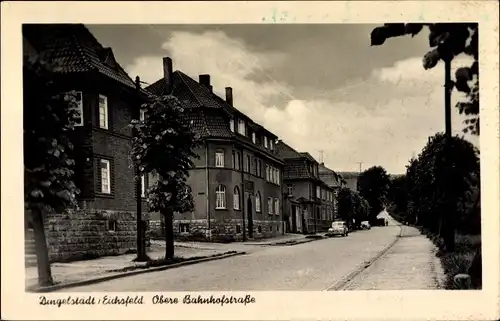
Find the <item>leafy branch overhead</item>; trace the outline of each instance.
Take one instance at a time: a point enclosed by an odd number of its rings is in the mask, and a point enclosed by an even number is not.
[[[143,105],[146,116],[145,121],[133,120],[131,126],[137,133],[133,140],[131,154],[135,163],[138,167],[141,175],[149,173],[158,178],[147,191],[149,204],[154,212],[169,209],[178,212],[190,211],[193,206],[193,199],[187,183],[189,171],[194,165],[192,160],[199,156],[192,150],[199,144],[199,140],[191,130],[191,124],[186,122],[185,111],[175,96],[159,96],[151,97],[151,101]]]
[[[472,65],[457,68],[455,72],[455,80],[452,81],[450,90],[454,88],[466,94],[466,100],[462,102],[458,102],[456,106],[461,114],[468,116],[465,122],[464,132],[468,132],[474,135],[479,135],[479,100],[478,27],[478,23],[438,23],[434,24],[404,23],[388,23],[374,29],[371,34],[371,46],[379,46],[384,44],[386,40],[391,38],[408,35],[412,37],[420,33],[424,28],[429,30],[428,36],[430,49],[423,57],[423,66],[425,70],[434,68],[440,60],[447,61],[451,61],[455,57],[461,54],[467,55],[473,58]]]

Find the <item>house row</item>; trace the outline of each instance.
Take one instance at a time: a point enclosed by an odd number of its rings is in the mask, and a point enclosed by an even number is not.
[[[310,154],[298,152],[281,140],[272,132],[253,120],[238,109],[238,97],[231,87],[225,88],[225,98],[214,93],[210,75],[202,74],[195,79],[179,70],[174,70],[172,58],[163,58],[163,77],[142,90],[129,76],[116,60],[111,49],[103,47],[87,28],[80,24],[58,24],[54,25],[23,25],[23,52],[25,56],[46,55],[59,67],[57,79],[65,90],[76,90],[79,104],[77,112],[79,116],[73,136],[75,145],[75,181],[82,192],[79,197],[80,210],[72,214],[50,220],[48,224],[54,230],[61,231],[56,225],[65,222],[66,228],[79,229],[73,221],[86,219],[83,225],[89,230],[89,222],[95,225],[90,230],[99,232],[99,237],[85,238],[89,231],[72,231],[75,236],[82,237],[79,248],[92,248],[98,243],[112,244],[103,248],[106,253],[135,247],[136,213],[139,205],[146,214],[144,219],[157,224],[160,219],[158,213],[149,213],[145,197],[147,188],[151,183],[149,177],[141,177],[141,192],[137,190],[132,162],[129,155],[132,137],[131,129],[127,125],[134,119],[145,117],[139,108],[149,95],[169,94],[178,98],[194,131],[203,139],[204,144],[195,151],[201,157],[195,161],[188,180],[196,205],[192,212],[175,214],[174,231],[179,236],[194,236],[212,240],[240,240],[278,236],[286,232],[309,233],[324,231],[336,217],[336,192],[340,185],[335,172],[318,163]],[[53,251],[65,255],[56,248],[61,241],[49,241]],[[322,172],[333,172],[331,179],[322,178]]]

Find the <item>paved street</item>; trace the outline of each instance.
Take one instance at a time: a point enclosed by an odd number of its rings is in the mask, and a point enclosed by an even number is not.
[[[338,237],[325,239],[293,246],[276,246],[262,247],[245,255],[157,272],[153,272],[109,281],[82,287],[64,289],[67,292],[105,291],[178,291],[271,290],[324,290],[328,288],[365,261],[369,260],[382,250],[396,238],[400,231],[400,227],[395,225],[384,227],[375,227],[370,230],[353,232],[346,238]]]

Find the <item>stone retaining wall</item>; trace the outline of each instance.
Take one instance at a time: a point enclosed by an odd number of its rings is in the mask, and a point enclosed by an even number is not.
[[[209,238],[208,227],[208,220],[174,220],[173,225],[175,239],[183,241],[203,241],[222,242],[243,241],[243,221],[240,219],[235,219],[211,220],[211,238]],[[274,237],[283,235],[283,222],[279,221],[265,221],[253,220],[253,239],[258,239]],[[160,220],[151,220],[149,226],[152,234],[156,237],[164,238],[164,231],[162,231]],[[245,222],[246,236],[248,239],[248,222]]]
[[[45,218],[45,226],[48,249],[51,262],[67,262],[76,260],[89,259],[103,256],[118,255],[136,251],[136,235],[137,229],[135,212],[92,210],[87,209],[69,212],[64,214],[52,214]],[[143,216],[147,221],[147,214]]]

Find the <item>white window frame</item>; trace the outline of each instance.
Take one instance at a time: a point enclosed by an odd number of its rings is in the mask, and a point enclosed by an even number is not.
[[[264,136],[264,147],[267,148],[268,148],[268,141],[267,136]]]
[[[281,185],[280,182],[280,171],[278,168],[276,173],[277,175],[277,184],[280,185]]]
[[[269,165],[266,165],[266,181],[269,181],[270,179],[270,169]]]
[[[142,175],[141,178],[141,197],[145,197],[146,195],[146,189],[145,182],[146,184],[145,175]]]
[[[268,214],[273,214],[273,205],[274,207],[273,199],[272,197],[268,197]]]
[[[320,190],[321,190],[319,186],[316,186],[316,197],[319,198],[320,198],[321,194],[320,196]]]
[[[100,164],[101,184],[101,193],[106,194],[111,194],[111,180],[110,165],[110,161],[105,159],[100,159]],[[105,166],[105,170],[103,171],[102,165],[104,164]],[[107,185],[104,184],[104,181],[107,181]]]
[[[252,134],[252,141],[255,145],[256,143],[256,135],[254,131]]]
[[[108,101],[107,96],[106,96],[99,94],[98,98],[99,118],[99,127],[103,129],[108,129],[109,127],[109,116],[108,109],[109,111],[108,105]],[[105,103],[101,103],[101,99],[103,99]]]
[[[261,195],[259,191],[258,191],[255,197],[255,202],[256,212],[260,213],[261,211]]]
[[[239,188],[237,186],[234,188],[233,197],[233,209],[238,210],[240,210],[240,195]]]
[[[79,127],[84,125],[83,106],[83,92],[79,91],[77,91],[75,92],[76,98],[76,107],[70,107],[70,110],[72,110],[76,111],[80,120],[81,121],[77,122],[75,121],[74,125],[75,127]],[[79,101],[78,99],[79,96]]]
[[[230,119],[229,125],[231,132],[234,132],[235,130],[234,123],[234,119]]]
[[[275,208],[274,209],[274,214],[276,215],[280,215],[279,204],[279,199],[277,198],[275,198],[274,203]]]
[[[219,168],[223,168],[224,166],[224,151],[220,150],[217,150],[215,153],[215,167]]]
[[[293,195],[294,189],[294,185],[292,184],[287,184],[286,186],[287,190],[287,194],[289,195]]]
[[[218,209],[226,209],[226,190],[225,186],[221,184],[222,185],[218,185],[216,189],[216,204],[215,208]]]
[[[238,122],[238,133],[242,135],[246,135],[246,125],[244,120],[239,119]]]
[[[144,122],[146,118],[146,110],[142,109],[140,109],[139,120],[142,122]]]
[[[189,223],[180,223],[179,226],[179,233],[189,233]]]

